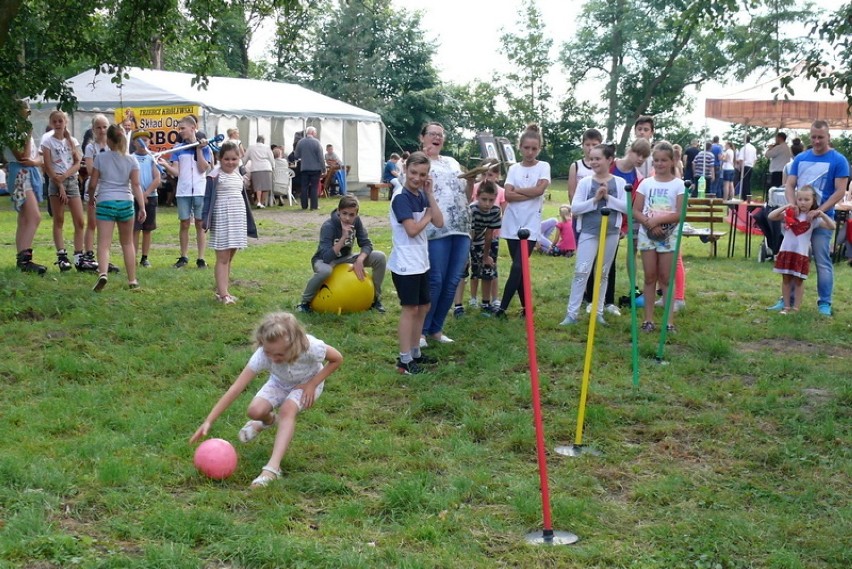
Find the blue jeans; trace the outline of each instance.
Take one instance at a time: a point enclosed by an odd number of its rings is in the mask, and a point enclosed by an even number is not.
[[[825,228],[818,228],[813,231],[811,245],[816,267],[817,277],[818,304],[831,304],[832,300],[833,286],[833,279],[834,273],[830,250],[830,245],[833,234],[832,230]]]
[[[444,323],[454,298],[456,290],[468,261],[470,252],[470,237],[466,235],[452,235],[445,237],[428,241],[430,267],[429,276],[431,307],[424,321],[423,330],[423,335],[434,335],[442,332]]]

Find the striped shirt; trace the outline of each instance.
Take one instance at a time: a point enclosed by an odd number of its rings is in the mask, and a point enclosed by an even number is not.
[[[501,226],[501,208],[495,205],[491,207],[490,211],[485,212],[480,209],[477,203],[470,205],[472,221],[472,246],[481,246],[485,244],[485,237],[487,229],[499,229]]]
[[[703,176],[708,179],[710,178],[714,170],[715,159],[713,155],[710,151],[701,151],[696,156],[693,162],[693,177],[696,178]]]

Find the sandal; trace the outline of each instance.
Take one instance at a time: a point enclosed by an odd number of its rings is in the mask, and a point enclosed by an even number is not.
[[[219,302],[227,305],[236,304],[237,298],[229,294],[223,295],[219,295],[217,292],[216,298]]]
[[[655,326],[653,322],[647,321],[642,324],[641,329],[646,332],[651,332],[655,330]]]
[[[251,484],[251,488],[258,488],[266,486],[272,482],[281,478],[282,474],[280,470],[268,466],[264,466],[260,475],[253,480]],[[270,475],[265,475],[264,473],[268,473]]]
[[[677,330],[675,325],[673,324],[668,324],[666,328],[667,332],[671,333],[675,333]]]
[[[249,420],[240,430],[238,434],[238,438],[242,443],[246,443],[252,440],[261,432],[273,426],[277,421],[277,414],[273,414],[273,422],[268,425],[258,420]]]

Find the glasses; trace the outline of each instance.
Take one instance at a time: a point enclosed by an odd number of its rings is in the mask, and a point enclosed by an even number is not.
[[[444,136],[445,136],[443,132],[439,132],[434,131],[430,132],[426,132],[424,136],[428,136],[438,138],[444,138]]]

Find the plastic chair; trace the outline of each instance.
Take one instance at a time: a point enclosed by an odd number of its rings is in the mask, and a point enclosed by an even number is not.
[[[270,201],[274,204],[280,197],[282,206],[284,196],[286,196],[291,206],[293,205],[292,184],[292,180],[295,176],[295,172],[291,169],[286,161],[282,159],[277,159],[273,172],[273,191],[271,192]]]

